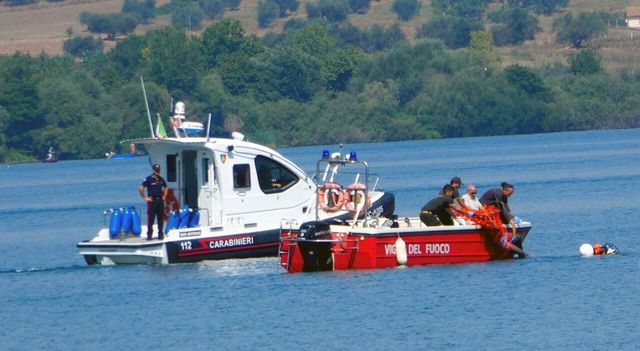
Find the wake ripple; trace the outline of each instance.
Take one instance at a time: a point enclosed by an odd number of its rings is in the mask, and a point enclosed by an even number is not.
[[[28,268],[6,269],[0,269],[0,274],[14,274],[35,273],[51,272],[64,271],[72,271],[89,268],[91,266],[85,265],[70,265],[72,266],[48,267],[34,267]]]

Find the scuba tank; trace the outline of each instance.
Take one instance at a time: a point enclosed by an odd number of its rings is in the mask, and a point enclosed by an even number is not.
[[[132,222],[131,231],[136,236],[140,235],[142,230],[141,225],[141,220],[139,212],[137,211],[135,207],[131,207],[130,210],[132,218]]]
[[[165,228],[165,234],[166,234],[171,230],[175,228],[179,225],[180,221],[180,215],[178,211],[170,211],[169,216],[167,224]]]
[[[185,204],[182,209],[178,210],[181,212],[179,213],[180,219],[179,224],[176,226],[179,228],[184,228],[188,227],[189,223],[190,215],[192,211],[189,207],[189,206]]]
[[[131,231],[132,225],[132,217],[131,208],[125,208],[122,212],[121,228],[123,233],[126,235],[127,234]]]
[[[198,210],[196,209],[192,209],[192,212],[189,220],[189,224],[188,227],[198,227],[199,225],[200,215]]]
[[[116,209],[112,209],[110,220],[109,229],[110,238],[114,238],[118,236],[120,234],[122,223],[122,214],[121,209],[115,208]]]

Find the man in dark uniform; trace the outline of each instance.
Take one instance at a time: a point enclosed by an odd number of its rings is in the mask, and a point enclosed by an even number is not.
[[[139,187],[140,196],[147,202],[147,241],[152,239],[153,224],[156,216],[157,217],[158,229],[158,239],[163,240],[164,204],[168,191],[168,187],[166,182],[160,175],[160,165],[154,164],[152,168],[153,173],[145,179]],[[147,196],[145,196],[144,191],[145,186],[147,189]]]
[[[508,203],[508,197],[514,193],[514,186],[506,182],[502,182],[501,188],[494,188],[485,192],[480,199],[480,203],[484,205],[493,205],[501,210],[501,218],[504,224],[511,224],[513,235],[516,235],[516,227],[513,214],[510,209]]]
[[[451,196],[454,200],[458,202],[462,207],[463,203],[463,202],[459,193],[458,190],[462,185],[463,184],[461,180],[461,178],[456,176],[451,179],[449,184],[453,189],[453,193]],[[443,191],[442,190],[439,194],[440,195],[444,195]]]
[[[453,225],[453,222],[449,207],[455,207],[454,201],[452,197],[454,193],[454,188],[448,184],[443,187],[441,194],[431,200],[421,209],[420,218],[422,222],[428,226]]]

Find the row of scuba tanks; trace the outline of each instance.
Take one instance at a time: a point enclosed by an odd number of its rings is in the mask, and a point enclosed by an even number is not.
[[[111,214],[109,224],[109,232],[110,238],[115,238],[122,234],[126,235],[131,234],[138,236],[141,232],[141,220],[139,212],[133,207],[126,208],[116,208],[105,211],[105,215],[109,213]]]
[[[122,235],[126,235],[131,234],[136,236],[140,235],[142,230],[141,225],[141,215],[135,207],[128,207],[126,208],[116,208],[105,211],[105,215],[110,213],[109,230],[109,235],[112,239]],[[168,220],[164,230],[165,234],[171,230],[177,228],[189,228],[199,226],[200,214],[198,210],[190,208],[186,205],[181,209],[170,212]]]
[[[170,211],[168,221],[165,228],[165,234],[171,230],[177,228],[190,228],[199,226],[200,214],[198,210],[196,209],[189,208],[189,206],[185,204],[182,208],[176,211]]]

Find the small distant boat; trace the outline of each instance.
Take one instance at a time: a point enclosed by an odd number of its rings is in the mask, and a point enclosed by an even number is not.
[[[109,152],[105,153],[105,156],[109,159],[128,159],[138,157],[139,155],[137,154],[135,144],[131,143],[129,153],[123,153],[117,154],[114,152]]]
[[[58,162],[58,160],[54,149],[52,148],[54,147],[50,147],[48,151],[47,156],[42,162],[47,163],[53,163]]]
[[[135,154],[128,153],[118,154],[111,152],[107,153],[104,155],[109,159],[125,159],[134,158],[138,156],[138,155],[134,153]]]

